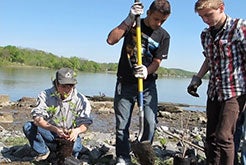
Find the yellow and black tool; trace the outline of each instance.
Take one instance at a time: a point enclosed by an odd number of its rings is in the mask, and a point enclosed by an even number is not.
[[[132,149],[135,155],[138,159],[141,165],[154,165],[155,159],[155,154],[154,152],[150,141],[142,141],[142,138],[144,130],[144,120],[143,101],[143,78],[138,78],[138,97],[139,117],[139,132],[138,137],[136,141],[132,143]],[[137,65],[142,65],[142,53],[141,34],[141,22],[140,15],[137,15],[136,18],[136,36],[137,56]],[[139,0],[135,0],[135,2],[140,2]]]
[[[140,128],[138,137],[138,141],[141,141],[142,135],[143,135],[144,121],[143,102],[143,78],[138,78],[138,98],[139,116]],[[136,18],[136,36],[137,54],[137,65],[142,65],[142,53],[141,36],[141,22],[140,15],[137,15]],[[135,0],[135,2],[139,2],[139,0]]]

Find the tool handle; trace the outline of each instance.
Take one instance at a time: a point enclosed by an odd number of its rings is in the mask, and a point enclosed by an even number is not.
[[[144,120],[143,103],[143,78],[138,78],[138,98],[139,116],[140,128],[138,137],[138,141],[141,141],[142,135],[143,137],[144,124]],[[141,37],[141,22],[140,15],[137,15],[136,18],[136,36],[137,54],[137,65],[142,65],[142,54]],[[135,0],[135,2],[140,2],[140,0]]]
[[[138,65],[142,65],[142,54],[141,39],[141,22],[140,15],[137,15],[136,18],[136,36],[137,52],[137,63]],[[139,92],[143,92],[143,80],[142,78],[138,78],[138,90]],[[140,2],[140,0],[135,0],[135,2]]]

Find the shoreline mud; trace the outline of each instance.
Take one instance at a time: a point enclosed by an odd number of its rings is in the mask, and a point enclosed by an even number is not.
[[[159,103],[158,108],[158,115],[157,132],[153,146],[156,152],[158,160],[167,161],[173,161],[174,155],[180,152],[179,146],[177,144],[184,136],[184,132],[186,132],[185,139],[193,144],[203,147],[203,143],[202,141],[205,135],[206,116],[204,112],[198,110],[194,111],[184,110],[192,105],[185,104],[167,103]],[[92,109],[92,117],[94,121],[87,132],[83,136],[84,141],[88,144],[84,147],[91,151],[86,154],[90,156],[95,152],[97,153],[100,147],[105,146],[110,150],[106,153],[100,155],[102,156],[93,159],[100,162],[99,159],[109,154],[112,156],[108,159],[110,161],[114,160],[114,154],[115,150],[114,146],[115,142],[115,122],[113,106],[113,98],[97,96],[88,97],[91,103]],[[24,97],[15,102],[10,102],[4,95],[0,95],[0,126],[2,130],[0,133],[0,141],[5,149],[7,149],[6,153],[12,156],[16,151],[16,146],[7,146],[4,144],[8,134],[11,137],[23,137],[22,128],[24,122],[31,120],[30,115],[31,110],[35,104],[35,98]],[[130,129],[130,139],[135,140],[138,133],[139,127],[138,107],[136,106],[133,113]],[[25,161],[17,156],[15,154],[15,157],[10,159],[11,164],[14,164],[19,158],[21,162]],[[16,145],[19,146],[18,150],[24,149],[26,150],[31,147],[27,144],[23,146]],[[6,162],[6,155],[2,154],[2,159],[0,156],[0,162]],[[200,155],[204,156],[203,152],[199,151]],[[192,145],[188,145],[193,149]],[[31,163],[28,159],[27,163]],[[91,160],[87,160],[87,162],[91,162]],[[112,162],[105,164],[113,164]],[[80,158],[84,161],[85,158]],[[180,139],[176,138],[180,136]],[[93,155],[94,158],[97,155]],[[4,153],[3,150],[0,152]]]

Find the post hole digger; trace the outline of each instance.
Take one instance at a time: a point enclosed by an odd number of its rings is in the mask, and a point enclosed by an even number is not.
[[[155,159],[155,154],[152,147],[150,140],[142,141],[142,137],[144,132],[144,120],[143,101],[144,103],[143,96],[143,79],[142,77],[143,75],[140,75],[138,79],[138,98],[139,118],[139,133],[137,139],[131,143],[131,147],[134,154],[137,158],[141,165],[154,165]],[[136,15],[136,36],[137,56],[137,66],[135,66],[135,69],[143,69],[141,68],[142,64],[142,56],[141,29],[141,22],[140,15]],[[140,2],[139,0],[135,0],[135,3],[139,3]],[[147,69],[144,71],[147,72]],[[146,76],[147,74],[147,73],[145,74]],[[144,76],[146,78],[147,76],[146,77]]]

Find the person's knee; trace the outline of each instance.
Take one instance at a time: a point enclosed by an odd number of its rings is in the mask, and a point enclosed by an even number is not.
[[[218,144],[222,146],[227,146],[228,147],[234,145],[233,135],[230,135],[220,134],[216,136],[217,145]]]
[[[32,132],[34,124],[31,122],[30,121],[26,122],[23,126],[23,131],[26,136],[27,136]]]
[[[31,128],[32,127],[32,123],[28,121],[29,122],[24,123],[23,127],[23,131],[24,133],[28,132]]]
[[[151,131],[154,131],[156,128],[156,122],[157,121],[153,120],[153,118],[149,119],[147,119],[145,125],[145,129],[147,129]]]
[[[82,151],[83,147],[82,142],[80,138],[77,138],[77,139],[74,144],[73,149],[73,155],[76,159],[81,151]]]
[[[81,151],[83,147],[81,143],[81,140],[80,143],[75,143],[75,145],[73,147],[73,152],[76,153]]]

